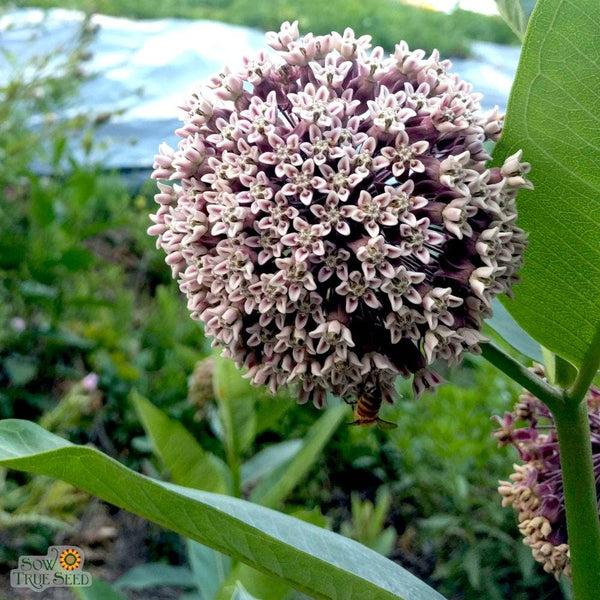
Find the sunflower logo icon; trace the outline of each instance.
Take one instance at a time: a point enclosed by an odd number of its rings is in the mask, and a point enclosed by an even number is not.
[[[81,563],[81,557],[80,553],[76,550],[72,548],[68,548],[63,550],[59,557],[59,563],[62,568],[68,571],[74,570],[80,567]]]

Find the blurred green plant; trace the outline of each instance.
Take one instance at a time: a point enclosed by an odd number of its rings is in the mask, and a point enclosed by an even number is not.
[[[6,469],[0,469],[0,564],[5,564],[16,560],[25,551],[39,551],[43,554],[56,534],[67,534],[72,532],[79,516],[89,500],[88,495],[61,481],[41,476],[35,477],[23,485],[8,476]]]
[[[92,421],[71,426],[62,430],[81,442],[92,441],[112,454],[129,455],[134,463],[136,452],[128,442],[139,425],[126,400],[133,386],[165,405],[181,402],[180,414],[187,409],[191,421],[191,409],[184,402],[188,373],[206,350],[202,331],[187,318],[151,242],[144,233],[150,199],[143,190],[133,198],[119,174],[106,172],[86,158],[94,145],[94,131],[99,118],[106,120],[110,115],[62,116],[77,108],[74,95],[85,78],[84,66],[95,29],[85,20],[79,33],[49,56],[32,56],[26,65],[3,53],[3,83],[0,87],[0,331],[0,416],[36,419],[55,408],[71,387],[92,372],[98,376],[98,393]],[[43,35],[43,24],[36,35]]]
[[[118,174],[105,172],[89,160],[97,123],[110,115],[80,115],[75,95],[82,82],[94,29],[85,21],[79,33],[48,56],[33,56],[25,65],[3,51],[0,91],[0,337],[0,418],[15,417],[38,420],[45,428],[83,443],[93,443],[112,455],[137,465],[144,455],[130,443],[141,426],[127,399],[134,385],[168,406],[180,401],[179,417],[187,410],[191,422],[193,413],[184,401],[187,375],[206,350],[201,330],[189,320],[144,231],[150,198],[142,191],[134,197]],[[21,553],[44,551],[56,535],[70,535],[88,497],[69,486],[40,477],[26,478],[11,473],[3,478],[0,505],[0,564],[10,563]],[[84,389],[92,376],[94,389]],[[43,35],[43,21],[36,35]]]
[[[375,501],[362,500],[356,492],[351,495],[351,505],[352,521],[342,523],[341,533],[386,556],[390,555],[397,541],[397,533],[393,527],[384,527],[391,505],[391,494],[388,487],[383,486],[377,489]]]

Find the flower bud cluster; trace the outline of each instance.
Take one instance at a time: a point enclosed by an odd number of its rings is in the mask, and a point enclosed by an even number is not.
[[[199,421],[205,417],[207,408],[215,399],[213,380],[215,365],[214,357],[210,356],[197,362],[193,371],[188,380],[188,401],[196,410],[194,418]]]
[[[547,407],[528,391],[520,396],[514,411],[505,413],[504,417],[493,417],[501,426],[493,433],[500,447],[511,445],[517,450],[521,463],[514,465],[515,472],[510,477],[510,481],[501,481],[498,490],[502,497],[502,506],[512,506],[518,512],[519,528],[536,561],[542,564],[545,571],[554,574],[557,580],[563,573],[570,577],[571,571],[560,458],[557,434],[553,418]],[[587,401],[597,486],[597,493],[600,498],[600,390],[593,387],[588,392]],[[534,371],[544,377],[544,369],[538,366]]]
[[[192,317],[204,322],[206,334],[258,384],[266,384],[273,391],[284,385],[297,385],[300,400],[322,405],[328,391],[340,396],[357,395],[367,386],[377,385],[386,400],[392,400],[396,376],[412,376],[416,395],[440,381],[430,366],[436,361],[457,363],[465,351],[477,351],[482,321],[489,316],[492,297],[510,291],[521,263],[527,237],[516,225],[515,197],[519,188],[531,186],[525,178],[529,168],[518,151],[501,166],[488,169],[485,141],[498,139],[503,123],[496,110],[484,115],[472,86],[448,71],[450,63],[400,43],[389,57],[378,47],[370,49],[370,36],[356,37],[352,30],[321,36],[299,36],[296,21],[266,35],[273,52],[262,52],[236,70],[226,69],[198,87],[185,102],[177,149],[161,144],[152,175],[158,181],[157,208],[149,233],[154,235],[187,298]]]

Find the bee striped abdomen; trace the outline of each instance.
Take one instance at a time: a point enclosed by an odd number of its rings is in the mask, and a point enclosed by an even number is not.
[[[354,420],[350,425],[359,425],[369,427],[376,425],[381,429],[392,429],[397,426],[393,423],[379,419],[379,413],[383,400],[382,395],[376,386],[368,390],[364,389],[359,396],[354,406]]]
[[[373,394],[364,392],[358,399],[355,409],[355,418],[364,424],[375,423],[378,417],[379,411],[381,407],[382,398]]]

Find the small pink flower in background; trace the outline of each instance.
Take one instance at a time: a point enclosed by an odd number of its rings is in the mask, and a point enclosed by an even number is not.
[[[477,352],[483,320],[491,315],[490,304],[494,295],[510,292],[521,264],[527,236],[516,225],[515,197],[520,187],[531,187],[525,176],[530,168],[518,152],[501,167],[487,169],[484,142],[498,139],[503,123],[496,110],[484,115],[470,85],[449,72],[450,63],[419,50],[411,52],[403,41],[388,58],[380,47],[371,49],[370,36],[356,37],[351,29],[323,36],[301,36],[296,22],[283,24],[280,31],[266,34],[272,50],[243,60],[238,70],[228,67],[192,92],[184,105],[177,149],[161,144],[152,177],[160,180],[153,226],[149,227],[187,298],[192,317],[201,320],[214,342],[256,382],[274,391],[285,385],[297,385],[299,400],[322,405],[329,391],[339,396],[356,396],[367,386],[377,385],[387,401],[394,397],[396,376],[412,376],[415,394],[434,388],[441,379],[431,367],[434,362],[457,364],[465,351]]]
[[[97,390],[99,380],[99,376],[96,373],[92,372],[86,375],[80,382],[81,388],[84,392],[91,393]]]
[[[21,317],[14,317],[10,319],[10,327],[17,333],[21,333],[26,329],[27,325],[26,321]]]

